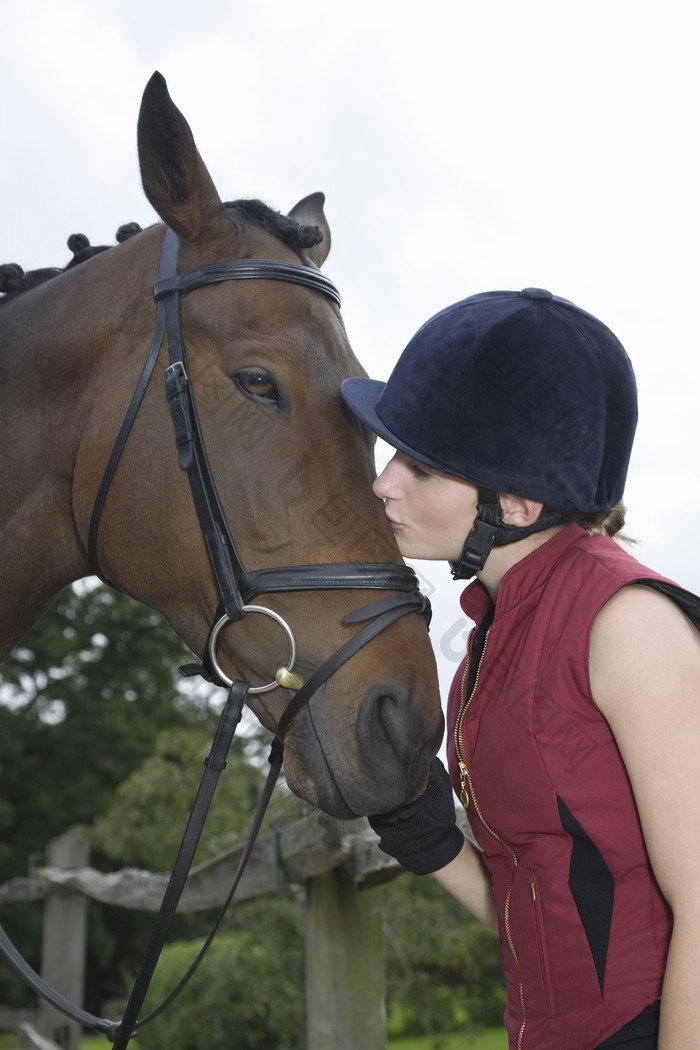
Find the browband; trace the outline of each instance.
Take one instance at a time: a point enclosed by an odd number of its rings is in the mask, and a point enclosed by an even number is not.
[[[323,274],[306,266],[274,260],[247,260],[243,259],[210,264],[188,271],[183,274],[175,274],[159,279],[154,286],[154,296],[156,300],[173,291],[186,292],[208,284],[231,280],[254,279],[269,279],[306,286],[327,296],[340,307],[341,303],[340,294],[334,284]]]

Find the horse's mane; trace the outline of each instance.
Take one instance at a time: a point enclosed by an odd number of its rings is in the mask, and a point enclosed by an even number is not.
[[[280,239],[303,259],[305,250],[319,243],[323,238],[323,233],[318,226],[303,225],[273,209],[260,200],[252,199],[243,199],[224,203],[227,210],[242,213],[243,217],[263,230],[272,234]],[[26,272],[16,263],[0,264],[0,307],[6,301],[27,291],[78,265],[95,255],[108,249],[110,245],[92,246],[85,234],[71,234],[66,244],[73,254],[71,261],[63,268],[47,267]],[[136,222],[119,226],[116,235],[116,243],[121,243],[142,230]]]
[[[95,255],[107,250],[110,245],[92,246],[85,234],[73,234],[68,238],[67,245],[73,254],[73,259],[63,268],[50,267],[37,269],[26,272],[17,263],[0,264],[0,307],[7,300],[31,289],[78,265]],[[116,234],[116,243],[121,243],[142,230],[138,223],[129,223],[119,227]]]

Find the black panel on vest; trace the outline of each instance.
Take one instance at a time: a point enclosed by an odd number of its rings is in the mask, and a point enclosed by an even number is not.
[[[631,585],[637,585],[647,586],[666,596],[673,601],[688,618],[695,627],[700,630],[700,597],[686,590],[675,585],[651,579],[641,579],[633,581]]]
[[[572,844],[569,873],[569,887],[578,911],[590,949],[597,975],[600,989],[603,995],[606,959],[610,934],[615,886],[614,879],[599,850],[558,795],[557,800],[562,828],[571,836]]]

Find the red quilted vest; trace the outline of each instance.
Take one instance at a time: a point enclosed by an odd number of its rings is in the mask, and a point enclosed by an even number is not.
[[[671,928],[671,915],[650,868],[631,787],[612,733],[591,697],[588,675],[589,638],[593,621],[604,603],[622,586],[643,580],[666,591],[675,585],[645,567],[608,538],[592,537],[577,526],[569,526],[512,568],[503,579],[481,658],[478,627],[470,638],[469,653],[452,683],[448,709],[448,759],[455,790],[463,793],[470,824],[492,878],[499,915],[501,948],[509,998],[505,1018],[510,1047],[519,1050],[589,1050],[610,1036],[660,995]],[[483,586],[475,581],[462,593],[462,609],[478,626],[494,609]],[[481,660],[475,686],[468,662]]]

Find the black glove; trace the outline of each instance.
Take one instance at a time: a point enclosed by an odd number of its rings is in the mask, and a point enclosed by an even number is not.
[[[431,763],[427,785],[424,793],[411,803],[391,813],[370,816],[368,820],[372,828],[380,838],[379,846],[381,850],[394,858],[408,870],[419,875],[435,872],[453,860],[461,850],[464,839],[462,831],[457,827],[451,781],[441,761],[436,756]]]

